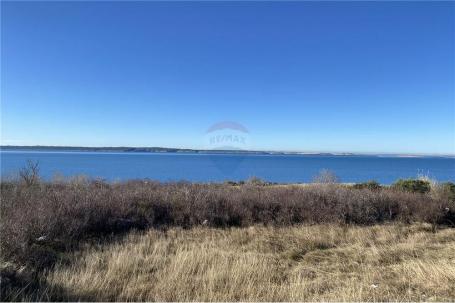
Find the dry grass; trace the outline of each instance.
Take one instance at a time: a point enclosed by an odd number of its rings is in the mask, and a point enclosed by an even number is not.
[[[58,300],[183,301],[388,301],[453,301],[455,297],[455,229],[443,229],[434,233],[429,225],[421,224],[408,225],[396,224],[365,227],[321,224],[323,225],[284,227],[263,227],[255,226],[244,228],[218,229],[201,227],[188,230],[173,228],[165,232],[153,230],[143,233],[132,233],[119,242],[113,244],[93,246],[73,255],[71,264],[60,263],[44,276],[43,286],[34,298]]]

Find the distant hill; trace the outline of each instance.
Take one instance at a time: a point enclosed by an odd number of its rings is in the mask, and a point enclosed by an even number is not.
[[[280,155],[318,155],[322,156],[345,155],[355,155],[351,153],[336,154],[330,153],[311,153],[289,152],[264,151],[244,150],[214,150],[192,149],[169,148],[163,147],[91,147],[69,146],[20,146],[7,145],[3,146],[0,146],[0,150],[9,151],[52,151],[85,152],[128,152],[135,153],[139,152],[144,153],[193,153],[216,154],[222,153],[237,154],[249,154]]]
[[[7,151],[41,151],[80,152],[118,152],[141,153],[190,153],[213,154],[246,154],[269,155],[296,155],[319,156],[367,156],[390,157],[445,157],[454,158],[455,155],[405,154],[379,153],[375,154],[369,153],[355,153],[343,152],[339,153],[321,152],[298,152],[276,151],[235,150],[215,150],[193,149],[172,148],[164,147],[92,147],[70,146],[43,146],[39,145],[35,146],[27,146],[6,145],[0,146],[0,150]]]

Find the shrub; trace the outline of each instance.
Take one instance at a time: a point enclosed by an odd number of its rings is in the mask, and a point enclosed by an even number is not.
[[[408,179],[400,179],[392,185],[392,187],[401,190],[410,192],[421,193],[426,193],[430,191],[431,187],[430,182],[424,180]]]
[[[237,182],[229,180],[227,180],[223,182],[225,185],[229,185],[234,186],[239,185]]]
[[[268,185],[268,182],[267,182],[260,178],[255,176],[251,177],[244,183],[257,186],[261,186]]]
[[[317,175],[313,177],[313,183],[330,184],[339,183],[339,179],[337,175],[333,172],[327,169],[322,169]]]
[[[34,161],[28,160],[26,166],[23,168],[19,170],[19,175],[21,179],[27,186],[31,186],[37,184],[39,181],[39,163]]]
[[[284,226],[306,223],[342,223],[367,225],[389,221],[412,222],[417,221],[438,224],[453,224],[453,203],[444,198],[404,191],[355,189],[340,185],[311,184],[306,186],[253,186],[249,184],[234,186],[223,184],[162,183],[138,180],[111,184],[101,180],[84,179],[54,182],[37,181],[33,187],[22,181],[0,182],[1,196],[0,247],[2,260],[41,270],[50,266],[60,258],[62,252],[72,249],[87,239],[102,239],[134,229],[154,228],[165,229],[174,226],[185,228],[203,225],[218,227],[247,226],[255,224]]]
[[[449,182],[444,182],[446,183],[441,183],[441,186],[447,194],[449,200],[455,202],[455,183]]]
[[[382,188],[380,184],[376,181],[372,180],[367,182],[359,183],[353,185],[353,188],[358,189],[365,189],[374,190],[378,190]]]

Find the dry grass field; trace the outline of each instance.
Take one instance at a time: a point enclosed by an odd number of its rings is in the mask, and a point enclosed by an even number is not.
[[[153,230],[142,233],[133,233],[114,244],[93,246],[74,254],[70,264],[60,263],[52,270],[45,274],[45,285],[33,299],[51,300],[139,301],[335,301],[453,301],[455,297],[455,229],[444,229],[434,232],[429,224],[417,224],[411,225],[391,224],[366,227],[353,226],[323,225],[284,227],[263,227],[255,226],[244,228],[218,229],[201,227],[188,230],[173,228],[166,232]]]

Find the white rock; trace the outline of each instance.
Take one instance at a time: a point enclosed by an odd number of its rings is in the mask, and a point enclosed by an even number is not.
[[[47,240],[47,236],[40,236],[40,237],[36,239],[36,241],[41,242],[43,242]]]
[[[371,284],[371,286],[370,287],[374,289],[378,288],[380,286],[377,284]]]

